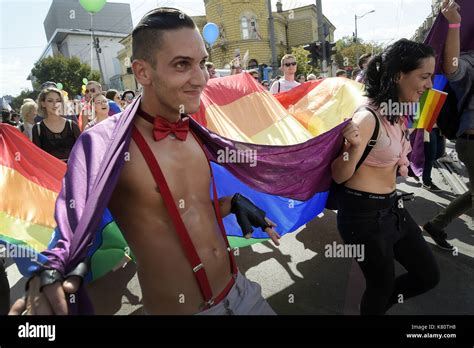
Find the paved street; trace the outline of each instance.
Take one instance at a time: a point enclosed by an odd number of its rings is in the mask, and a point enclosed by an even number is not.
[[[325,246],[334,242],[342,243],[336,228],[335,213],[326,210],[324,217],[315,219],[297,233],[288,234],[282,238],[280,247],[276,248],[269,242],[241,249],[237,261],[241,270],[248,278],[261,284],[264,296],[278,314],[317,314],[321,315],[346,314],[357,314],[359,300],[364,288],[364,280],[357,266],[350,258],[328,258],[324,256]],[[447,227],[448,239],[459,250],[458,255],[438,249],[429,237],[425,237],[430,244],[441,269],[441,282],[437,287],[428,293],[393,307],[387,314],[398,315],[404,314],[413,315],[438,314],[454,315],[474,313],[474,231],[472,218],[465,214]],[[89,286],[97,314],[142,314],[141,295],[133,264],[129,264],[124,269],[112,273]],[[433,169],[433,181],[447,191],[435,194],[422,189],[413,179],[401,180],[399,188],[402,192],[415,192],[416,198],[414,202],[406,202],[406,206],[416,221],[421,225],[446,206],[454,196],[446,180],[439,169]],[[24,280],[20,279],[16,266],[10,265],[7,270],[12,288],[12,301],[19,296],[23,288]],[[398,265],[397,273],[403,272],[402,266]]]

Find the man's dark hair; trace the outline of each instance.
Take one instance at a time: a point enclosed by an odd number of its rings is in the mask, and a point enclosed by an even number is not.
[[[364,69],[363,66],[372,56],[372,54],[371,53],[367,53],[365,54],[364,54],[359,58],[358,63],[359,68],[362,70]]]
[[[131,90],[125,90],[122,94],[122,100],[125,100],[126,99],[126,95],[128,94],[132,94],[133,98],[135,98],[135,93]]]
[[[339,69],[338,71],[337,69],[336,76],[337,77],[341,77],[339,76],[346,75],[347,77],[347,73],[346,70]]]
[[[50,81],[46,81],[48,82],[44,82],[41,86],[41,90],[46,89],[44,88],[49,88],[51,87],[56,88],[57,83]]]
[[[6,122],[10,120],[10,111],[9,111],[6,109],[2,109],[2,118],[3,122]]]
[[[370,62],[367,68],[366,73],[365,87],[367,96],[374,101],[377,106],[390,100],[393,102],[399,102],[399,99],[396,80],[402,72],[408,73],[419,68],[422,60],[426,58],[435,57],[435,52],[430,46],[405,39],[401,39],[385,49],[383,53],[375,56]],[[386,117],[392,124],[397,121],[398,116],[390,115]]]
[[[160,46],[162,42],[162,35],[165,30],[175,30],[185,28],[195,29],[196,26],[192,18],[176,8],[160,7],[149,12],[145,15],[134,29],[132,33],[132,55],[134,59],[141,59],[146,61],[154,67],[156,64],[154,56],[156,51]]]
[[[118,95],[119,95],[119,99],[121,97],[119,92],[115,89],[109,89],[106,93],[106,98],[110,100],[114,100],[115,96]]]

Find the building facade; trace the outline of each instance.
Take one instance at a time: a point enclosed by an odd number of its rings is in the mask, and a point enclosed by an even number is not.
[[[432,4],[431,6],[432,10],[421,26],[417,29],[414,35],[411,39],[411,40],[419,42],[424,42],[437,16],[438,15],[443,2],[443,0],[432,0]]]
[[[205,24],[209,22],[217,24],[220,29],[220,35],[217,41],[210,49],[210,59],[219,69],[228,67],[233,58],[238,55],[243,58],[248,50],[248,67],[252,68],[262,64],[270,66],[272,62],[267,0],[204,0],[206,15],[193,17],[201,32]],[[278,64],[283,55],[290,52],[292,47],[303,45],[322,40],[318,35],[317,9],[315,4],[283,11],[280,1],[277,5],[277,12],[273,12],[275,40]],[[326,40],[332,41],[334,37],[335,26],[323,15],[323,19],[327,34]]]
[[[62,55],[67,58],[78,57],[81,62],[89,64],[93,69],[101,72],[104,89],[110,88],[123,89],[123,84],[121,80],[121,65],[118,59],[118,52],[125,47],[119,42],[128,36],[133,29],[131,13],[129,4],[113,3],[107,3],[101,11],[92,16],[84,10],[78,0],[53,0],[52,4],[44,21],[45,32],[48,43],[39,59],[51,56]],[[29,75],[29,79],[34,81],[34,76]]]
[[[242,61],[248,51],[247,69],[254,68],[264,64],[271,67],[272,60],[269,25],[269,15],[266,0],[204,0],[205,10],[206,15],[192,17],[201,33],[205,25],[211,22],[217,24],[220,29],[220,35],[216,42],[208,50],[210,55],[209,60],[213,62],[218,69],[230,67],[230,63],[238,54]],[[274,18],[275,40],[277,55],[277,62],[280,66],[280,58],[285,54],[291,51],[292,47],[308,44],[315,41],[323,41],[318,35],[317,9],[315,4],[282,11],[281,2],[277,2],[277,11],[272,13]],[[122,78],[126,89],[135,89],[136,83],[131,72],[128,68],[129,61],[126,57],[131,57],[131,38],[126,38],[121,42],[125,47],[119,54],[119,60],[122,67]],[[335,26],[323,15],[324,26],[326,35],[325,39],[332,42],[334,37]]]

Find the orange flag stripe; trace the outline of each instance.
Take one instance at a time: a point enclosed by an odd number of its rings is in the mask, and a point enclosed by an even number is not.
[[[278,102],[267,93],[263,92],[258,92],[243,96],[232,103],[225,105],[211,105],[206,108],[206,114],[207,128],[223,136],[230,137],[226,128],[231,124],[233,129],[245,136],[250,138],[271,126],[287,115],[288,113]],[[252,110],[252,113],[248,113],[248,110]]]
[[[2,198],[0,201],[0,212],[3,212],[11,216],[33,224],[37,224],[45,227],[54,228],[56,225],[54,218],[54,213],[55,203],[58,193],[47,189],[29,180],[18,172],[10,168],[0,165],[0,190],[6,199]],[[20,194],[28,191],[28,196]]]
[[[20,173],[29,180],[47,189],[60,192],[62,179],[66,171],[66,164],[57,159],[39,148],[33,145],[29,139],[15,128],[6,124],[0,124],[0,165],[11,168]]]

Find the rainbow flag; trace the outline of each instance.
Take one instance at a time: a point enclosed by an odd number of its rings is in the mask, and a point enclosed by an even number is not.
[[[0,124],[0,197],[0,241],[10,253],[14,252],[13,257],[20,271],[24,276],[28,276],[46,262],[47,258],[42,254],[58,236],[54,216],[55,202],[61,187],[61,182],[66,170],[66,165],[61,161],[50,155],[34,145],[28,138],[13,127],[6,124]],[[124,238],[107,209],[102,219],[99,230],[88,254],[91,259],[91,269],[85,280],[92,281],[99,278],[112,269],[131,259]]]
[[[191,115],[197,122],[220,135],[233,140],[256,144],[271,145],[290,145],[302,143],[312,138],[312,134],[270,93],[259,84],[255,80],[250,74],[244,73],[210,80],[203,93],[199,113]],[[279,233],[284,234],[295,230],[303,223],[311,220],[324,210],[327,193],[323,192],[315,195],[310,200],[305,201],[263,193],[243,183],[225,168],[214,162],[210,162],[217,184],[218,197],[228,196],[238,192],[248,197],[256,204],[268,213],[269,218],[277,223]],[[231,214],[224,219],[224,223],[229,242],[232,247],[243,247],[268,240],[267,236],[262,230],[256,229],[251,239],[242,238],[242,233],[234,215]],[[307,90],[299,91],[301,98],[315,86],[308,84]]]
[[[288,111],[296,119],[315,137],[330,130],[342,123],[344,119],[352,117],[354,111],[364,100],[364,85],[349,79],[343,78],[327,78],[323,80],[307,82],[289,91],[281,93],[275,95],[276,98]]]
[[[419,106],[416,114],[413,119],[407,118],[407,128],[413,128],[424,129],[430,133],[437,119],[447,97],[447,93],[442,91],[433,89],[429,89],[424,93],[420,99]]]
[[[28,139],[11,127],[3,125],[1,129],[2,148],[1,157],[2,170],[15,172],[15,177],[22,176],[25,183],[22,188],[15,189],[15,194],[10,193],[11,176],[2,173],[0,190],[3,196],[8,197],[1,206],[0,231],[0,242],[31,247],[38,256],[40,262],[36,264],[24,259],[16,260],[21,271],[26,277],[47,261],[42,251],[55,247],[61,235],[56,226],[54,218],[54,206],[66,168],[63,163],[34,146]],[[211,80],[203,93],[201,110],[193,116],[198,122],[219,134],[234,140],[266,145],[284,145],[301,144],[314,136],[278,102],[270,93],[265,90],[247,73],[233,76]],[[327,192],[320,192],[304,199],[281,194],[266,193],[256,187],[243,182],[226,168],[215,161],[211,163],[216,182],[219,197],[226,196],[239,192],[248,197],[268,213],[268,217],[277,223],[277,229],[282,235],[297,229],[303,224],[313,219],[324,210]],[[130,260],[127,244],[108,210],[106,209],[92,245],[86,254],[91,258],[91,271],[86,280],[92,281],[99,278],[111,270]],[[232,214],[223,219],[230,244],[234,247],[241,247],[268,240],[267,235],[259,229],[254,230],[253,239],[245,239],[235,218]],[[22,165],[27,169],[22,171],[16,168],[15,153],[21,153],[23,157]],[[335,143],[334,135],[328,134],[323,144]],[[290,165],[297,166],[302,159],[294,158],[295,163],[290,163],[291,156],[285,160]],[[24,197],[38,197],[30,204]],[[327,167],[327,159],[320,158],[320,163]],[[18,211],[26,200],[23,213]],[[46,192],[40,195],[37,191]],[[18,228],[22,224],[28,226]],[[307,180],[302,177],[302,183]]]
[[[196,121],[215,133],[233,140],[250,143],[272,145],[288,145],[300,143],[312,138],[311,134],[266,90],[248,73],[234,75],[221,78],[211,79],[202,94],[200,110],[192,116]]]

